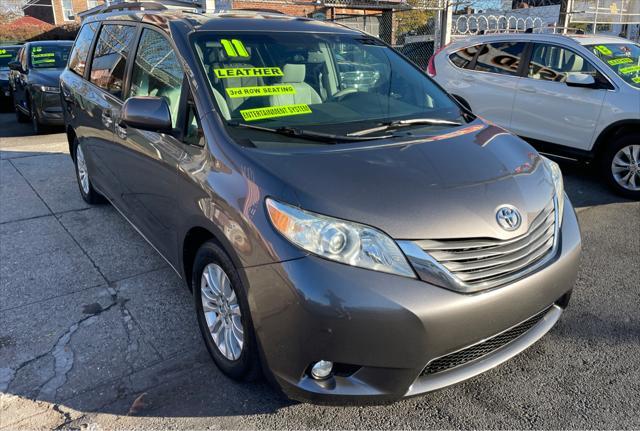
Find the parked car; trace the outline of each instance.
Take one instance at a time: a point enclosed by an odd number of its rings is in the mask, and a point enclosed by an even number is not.
[[[546,34],[499,34],[470,38],[451,44],[435,56],[431,73],[438,83],[469,105],[475,113],[508,129],[532,143],[542,152],[577,160],[593,161],[598,164],[606,181],[618,192],[632,198],[640,199],[640,45],[622,38],[606,36],[569,36]]]
[[[9,63],[10,70],[9,80],[13,103],[18,121],[23,122],[31,121],[34,132],[38,133],[43,125],[63,125],[63,120],[59,88],[59,77],[67,62],[72,41],[42,41],[26,43],[22,46],[15,61]]]
[[[577,271],[581,242],[576,215],[564,191],[560,168],[522,140],[468,112],[411,63],[371,35],[326,22],[253,11],[202,16],[166,10],[151,3],[141,11],[136,3],[104,6],[99,14],[86,16],[60,83],[66,131],[82,197],[90,204],[109,201],[166,260],[192,291],[198,323],[206,346],[218,367],[232,379],[252,379],[261,370],[291,398],[332,403],[393,400],[442,388],[488,370],[524,350],[551,329],[567,305]],[[348,62],[362,62],[358,70],[380,70],[380,75],[373,86],[343,88],[333,50],[361,51]],[[308,76],[307,65],[322,76]]]
[[[20,47],[19,45],[0,45],[0,105],[4,110],[5,106],[11,106],[9,86],[9,63],[14,60]]]

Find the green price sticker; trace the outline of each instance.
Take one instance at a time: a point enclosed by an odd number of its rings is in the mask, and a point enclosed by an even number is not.
[[[295,88],[291,85],[275,85],[273,86],[259,86],[245,87],[227,88],[226,91],[230,98],[243,98],[250,97],[269,96],[287,94],[295,94]]]
[[[294,105],[286,105],[252,109],[242,110],[240,112],[245,121],[252,121],[264,119],[288,116],[296,115],[309,114],[313,112],[307,104],[296,104]]]
[[[632,82],[640,84],[640,76],[632,78]]]
[[[619,69],[619,72],[624,75],[632,74],[633,73],[640,72],[640,65],[633,65],[635,66],[630,66],[622,68]]]
[[[597,50],[602,54],[606,56],[609,56],[613,54],[611,50],[607,47],[603,45],[598,45],[594,47]]]
[[[622,58],[621,58],[610,60],[608,62],[609,65],[614,66],[622,64],[632,63],[634,61],[630,58],[626,57]]]
[[[220,79],[248,77],[280,77],[284,75],[281,69],[277,67],[258,67],[256,68],[234,68],[214,69],[213,71],[216,77]]]

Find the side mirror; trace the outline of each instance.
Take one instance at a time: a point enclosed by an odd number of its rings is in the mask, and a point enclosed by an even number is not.
[[[18,71],[19,72],[24,73],[23,69],[22,68],[22,64],[18,61],[12,61],[8,63],[8,66],[10,70]]]
[[[120,123],[133,128],[149,131],[163,133],[168,133],[172,131],[172,120],[169,106],[166,100],[162,97],[140,96],[136,96],[126,100],[122,108],[121,118]]]
[[[565,81],[566,85],[572,87],[593,87],[596,83],[595,78],[591,75],[586,74],[582,73],[577,73],[568,75]]]
[[[459,103],[470,112],[472,112],[472,110],[469,104],[465,99],[458,95],[454,94],[450,95]]]

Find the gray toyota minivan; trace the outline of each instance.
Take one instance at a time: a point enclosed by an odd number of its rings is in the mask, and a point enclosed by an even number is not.
[[[165,259],[191,290],[203,339],[216,365],[230,377],[244,381],[263,373],[291,398],[319,402],[385,402],[442,388],[486,371],[523,351],[551,329],[567,306],[578,267],[581,243],[576,215],[564,192],[560,168],[520,139],[466,110],[413,64],[377,38],[336,24],[266,12],[239,11],[210,15],[165,10],[160,4],[124,4],[108,6],[85,19],[60,82],[66,128],[81,195],[88,203],[110,202]]]

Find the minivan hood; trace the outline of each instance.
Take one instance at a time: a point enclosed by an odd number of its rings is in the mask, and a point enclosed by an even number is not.
[[[32,84],[48,86],[55,87],[59,87],[59,78],[63,70],[64,69],[45,69],[43,70],[31,69],[30,74],[30,81]]]
[[[486,237],[506,239],[525,233],[530,222],[554,197],[554,185],[541,157],[529,144],[494,125],[488,125],[478,120],[460,130],[448,131],[430,137],[414,138],[409,145],[406,140],[385,145],[384,141],[369,141],[364,145],[345,144],[293,152],[269,152],[258,150],[250,151],[254,160],[285,183],[298,198],[298,202],[289,202],[311,211],[373,226],[385,232],[395,239],[432,239]],[[502,205],[514,205],[522,214],[522,226],[515,231],[506,232],[496,222],[496,212]]]

